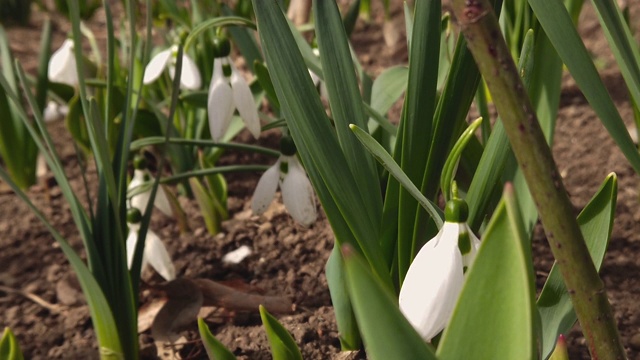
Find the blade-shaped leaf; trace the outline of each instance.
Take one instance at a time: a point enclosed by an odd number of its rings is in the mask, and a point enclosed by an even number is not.
[[[285,328],[261,305],[259,308],[261,317],[271,348],[271,352],[274,360],[302,360],[302,356],[298,347],[293,338]]]
[[[359,256],[346,245],[342,249],[347,288],[353,303],[356,317],[360,326],[368,357],[373,360],[406,359],[437,360],[432,351],[405,318],[399,309],[397,299],[368,268]]]
[[[225,346],[214,337],[209,328],[202,318],[198,318],[198,327],[200,335],[202,341],[208,356],[210,360],[235,360],[236,358]]]
[[[2,336],[0,339],[0,359],[9,360],[24,360],[23,355],[16,338],[10,328],[6,327]]]

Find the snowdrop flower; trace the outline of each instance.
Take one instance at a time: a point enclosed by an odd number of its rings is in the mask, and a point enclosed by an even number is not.
[[[51,82],[62,83],[67,84],[73,87],[78,85],[78,78],[76,60],[74,54],[74,41],[68,39],[63,42],[61,47],[53,53],[49,60],[48,67],[48,77]]]
[[[43,117],[45,122],[51,122],[65,117],[68,113],[69,109],[67,105],[58,105],[58,103],[54,101],[49,101],[43,113]]]
[[[154,56],[146,66],[143,81],[144,84],[149,84],[155,81],[162,73],[164,69],[168,67],[170,77],[173,79],[175,72],[175,67],[178,50],[178,46],[174,45],[168,49],[160,52]],[[182,58],[182,66],[180,80],[181,88],[191,90],[198,90],[201,86],[201,75],[195,62],[187,55],[183,53]]]
[[[462,288],[464,280],[464,272],[474,261],[480,242],[466,224],[468,209],[466,203],[458,198],[448,202],[445,212],[445,223],[436,236],[423,246],[411,264],[400,290],[399,301],[400,309],[419,334],[428,342],[441,331],[445,328],[451,316]]]
[[[141,271],[148,264],[158,272],[165,280],[170,281],[175,279],[175,269],[168,252],[165,246],[158,236],[148,228],[145,243]],[[132,267],[134,253],[138,241],[139,223],[129,223],[129,233],[126,242],[127,258],[129,270]]]
[[[162,186],[159,186],[154,200],[154,205],[162,212],[168,216],[172,216],[172,209],[168,198]],[[130,207],[145,211],[151,195],[151,189],[149,189],[131,197],[130,203]],[[133,177],[128,187],[128,191],[131,191],[137,187],[142,185],[148,181],[145,177],[145,171],[135,168]]]
[[[328,99],[328,91],[324,82],[317,74],[310,69],[308,71],[309,73],[313,83],[316,88],[319,89],[320,95],[322,97],[326,99]],[[319,51],[317,48],[313,48],[312,51],[313,52],[315,56],[319,56]]]
[[[301,164],[294,154],[288,155],[283,154],[274,165],[269,168],[261,177],[255,189],[252,201],[252,209],[255,214],[262,214],[269,206],[275,196],[279,184],[281,190],[283,201],[286,208],[294,220],[305,226],[311,225],[317,219],[317,214],[313,189]]]
[[[261,131],[261,127],[257,109],[248,83],[231,62],[228,57],[214,59],[213,73],[208,95],[208,113],[211,136],[214,141],[220,141],[227,131],[229,126],[235,109],[237,109],[247,128],[255,138],[259,137]]]

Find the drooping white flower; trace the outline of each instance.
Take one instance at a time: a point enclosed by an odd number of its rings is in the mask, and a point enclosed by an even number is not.
[[[54,82],[67,84],[73,87],[78,84],[78,78],[76,62],[74,54],[74,41],[68,39],[63,42],[60,48],[53,53],[49,60],[48,67],[48,77],[51,82]]]
[[[209,123],[212,139],[215,141],[220,141],[228,130],[235,109],[237,109],[247,128],[255,138],[259,137],[261,131],[261,127],[257,109],[249,85],[242,75],[234,66],[228,57],[220,58],[214,60],[213,72],[208,95],[208,111]]]
[[[148,228],[145,243],[141,271],[148,264],[158,272],[165,280],[170,281],[176,278],[175,269],[168,252],[165,246],[159,237],[152,231]],[[138,224],[129,224],[129,232],[126,243],[128,267],[131,268],[136,245],[138,241],[138,236],[140,225]]]
[[[317,219],[317,213],[313,189],[309,180],[301,164],[295,156],[290,156],[282,155],[275,164],[268,169],[261,177],[255,189],[252,201],[252,209],[255,214],[262,214],[269,206],[275,196],[276,191],[279,185],[282,192],[283,201],[286,208],[294,220],[305,226],[311,225]]]
[[[156,54],[146,66],[143,81],[144,84],[150,84],[160,77],[160,76],[167,67],[172,80],[175,74],[175,68],[178,46],[175,45],[167,49]],[[188,55],[183,53],[181,74],[180,78],[181,88],[191,90],[198,90],[201,86],[201,76],[198,68],[196,64]]]
[[[168,198],[162,186],[159,186],[154,200],[154,205],[161,211],[168,216],[172,216],[172,209]],[[145,191],[132,196],[130,202],[130,207],[136,208],[143,212],[146,210],[151,194],[151,189]],[[145,171],[137,169],[135,169],[132,179],[128,187],[128,192],[143,184],[148,181],[145,178]]]
[[[466,214],[463,219],[452,220],[446,215],[447,220],[436,236],[425,244],[418,253],[410,266],[400,290],[399,301],[400,309],[419,334],[428,342],[441,331],[445,328],[452,314],[464,282],[464,272],[474,261],[480,242],[466,224]]]
[[[319,90],[320,96],[326,99],[328,99],[328,91],[325,83],[315,72],[310,69],[308,69],[310,76],[315,87]],[[319,56],[319,51],[317,48],[313,48],[312,51],[313,52],[315,56]]]

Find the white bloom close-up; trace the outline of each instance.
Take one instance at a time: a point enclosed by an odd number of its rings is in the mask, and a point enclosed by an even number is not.
[[[174,45],[168,49],[162,51],[155,55],[147,65],[145,69],[143,81],[144,84],[149,84],[157,80],[167,67],[172,80],[174,78],[178,47]],[[196,90],[200,88],[202,83],[200,73],[196,64],[188,55],[183,53],[182,60],[182,69],[180,79],[181,88],[191,90]]]
[[[154,201],[154,206],[168,216],[172,216],[172,208],[169,199],[161,184],[158,188]],[[146,210],[151,194],[151,189],[148,189],[131,197],[130,206],[139,209],[142,213]],[[147,182],[145,178],[145,171],[136,169],[134,171],[133,177],[128,187],[128,191],[131,191]]]
[[[170,281],[175,279],[175,269],[168,252],[162,240],[152,231],[148,228],[145,243],[141,271],[148,264],[160,274],[165,280]],[[138,241],[139,224],[129,224],[129,232],[126,243],[128,267],[131,268],[136,245]]]
[[[67,116],[69,109],[66,104],[60,105],[54,101],[49,101],[43,113],[43,117],[45,122],[50,122],[58,120],[63,118]]]
[[[67,84],[73,87],[78,84],[78,78],[76,62],[74,54],[74,41],[68,39],[63,42],[60,48],[53,53],[49,60],[48,67],[48,79],[52,82]]]
[[[420,335],[428,342],[441,331],[445,328],[451,317],[464,283],[464,270],[471,266],[480,245],[479,239],[471,232],[466,223],[460,223],[446,221],[436,236],[423,246],[411,264],[402,285],[399,297],[399,305],[402,312]],[[468,250],[463,256],[459,246],[459,238],[465,240],[468,236]]]
[[[311,78],[314,85],[317,89],[319,89],[320,96],[326,99],[328,99],[328,91],[326,85],[322,79],[313,71],[310,69],[308,69]],[[319,56],[319,51],[316,47],[312,50],[314,54],[314,55]]]
[[[290,156],[282,155],[275,164],[268,169],[262,176],[259,181],[254,192],[252,202],[252,209],[254,213],[258,215],[264,213],[274,199],[278,186],[280,186],[284,205],[294,220],[303,225],[308,226],[315,222],[317,217],[317,213],[313,189],[303,167],[295,156]]]
[[[261,131],[261,127],[257,108],[252,94],[249,85],[240,72],[236,69],[231,61],[227,57],[214,60],[213,72],[208,95],[208,111],[209,123],[212,139],[215,141],[219,141],[223,138],[227,131],[231,122],[234,111],[237,109],[247,128],[255,138],[259,137]],[[228,67],[230,73],[225,74],[224,67]]]

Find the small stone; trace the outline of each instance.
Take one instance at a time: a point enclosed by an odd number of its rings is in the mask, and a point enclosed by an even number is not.
[[[635,333],[630,339],[629,343],[632,348],[636,350],[640,350],[640,333]]]

